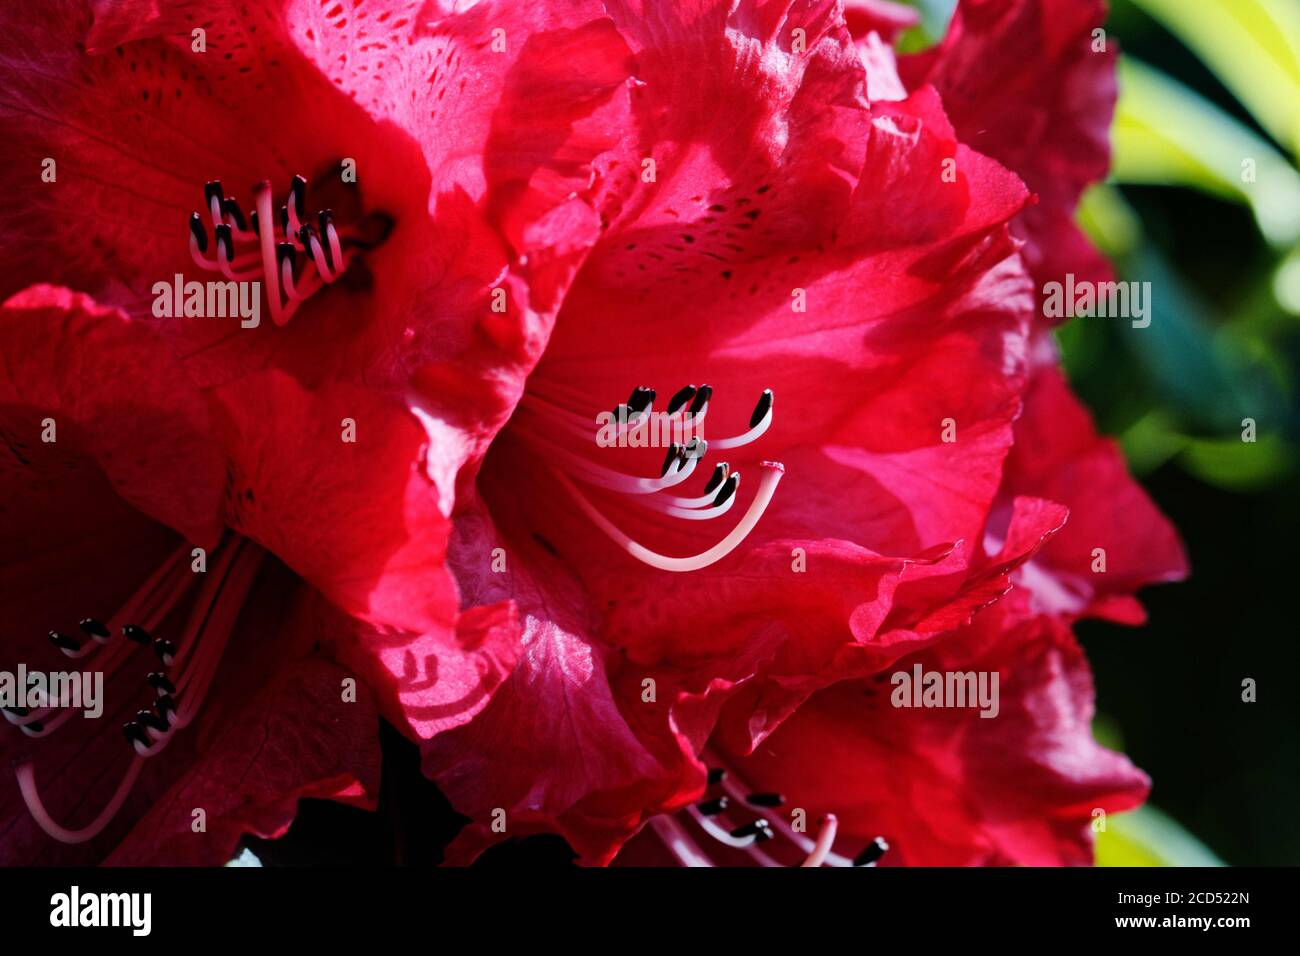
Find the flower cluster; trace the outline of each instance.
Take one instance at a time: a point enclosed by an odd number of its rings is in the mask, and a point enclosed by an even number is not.
[[[58,704],[3,709],[0,857],[4,862],[221,863],[245,834],[281,835],[303,796],[374,804],[381,716],[420,746],[424,771],[469,820],[447,855],[467,862],[496,840],[558,832],[585,862],[700,860],[699,829],[725,837],[718,854],[770,862],[758,846],[775,824],[816,861],[953,864],[1090,862],[1092,814],[1139,804],[1147,778],[1091,737],[1093,685],[1071,625],[1084,616],[1140,624],[1137,588],[1185,574],[1181,544],[1064,382],[1037,290],[1067,273],[1104,279],[1109,268],[1072,223],[1080,192],[1106,172],[1116,53],[1095,41],[1103,0],[963,0],[940,46],[900,58],[890,43],[914,15],[885,0],[55,0],[0,9],[0,608],[0,666],[101,672],[105,715],[94,721]],[[977,673],[1001,700],[979,708],[900,705],[896,675]],[[771,821],[727,814],[732,803],[784,804]]]

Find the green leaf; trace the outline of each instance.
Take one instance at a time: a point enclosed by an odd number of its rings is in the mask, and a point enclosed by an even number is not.
[[[1193,187],[1221,197],[1249,204],[1265,237],[1274,244],[1288,244],[1300,237],[1300,175],[1272,145],[1203,97],[1159,71],[1127,55],[1121,59],[1119,70],[1121,92],[1112,133],[1115,153],[1113,176],[1117,182]]]
[[[1273,281],[1273,292],[1277,301],[1285,310],[1293,315],[1300,315],[1300,246],[1291,251],[1278,266]]]
[[[1291,474],[1297,463],[1296,448],[1277,435],[1258,435],[1256,442],[1243,442],[1239,435],[1219,440],[1196,440],[1189,442],[1182,452],[1181,461],[1186,469],[1208,483],[1233,491],[1251,491],[1270,486]]]
[[[1079,223],[1106,255],[1112,258],[1129,254],[1144,237],[1140,218],[1118,189],[1108,184],[1097,184],[1087,190],[1083,195],[1078,213]]]
[[[1096,835],[1096,861],[1099,866],[1117,867],[1128,866],[1206,866],[1217,867],[1227,865],[1197,839],[1168,816],[1148,805],[1128,813],[1107,816],[1106,830]]]
[[[1170,416],[1162,410],[1156,409],[1141,417],[1120,436],[1121,445],[1132,471],[1139,476],[1152,472],[1182,451],[1190,441],[1178,431]]]
[[[1300,5],[1291,0],[1131,0],[1165,26],[1194,51],[1271,135],[1295,155],[1300,155]]]
[[[939,42],[946,33],[948,24],[955,9],[957,0],[901,0],[906,4],[918,9],[921,14],[921,21],[917,26],[905,31],[899,39],[898,48],[901,53],[910,53],[925,49]]]

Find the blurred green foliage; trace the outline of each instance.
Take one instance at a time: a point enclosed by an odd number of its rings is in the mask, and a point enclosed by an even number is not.
[[[1152,31],[1138,16],[1146,15],[1194,54],[1237,103],[1224,108],[1185,83],[1127,53],[1120,63],[1120,95],[1113,132],[1114,158],[1111,183],[1098,186],[1085,199],[1082,221],[1125,278],[1150,281],[1158,292],[1156,320],[1141,341],[1125,336],[1150,392],[1143,413],[1115,422],[1133,467],[1141,474],[1171,459],[1207,483],[1241,491],[1293,480],[1297,468],[1293,351],[1300,308],[1300,175],[1295,166],[1300,146],[1300,4],[1290,0],[1118,0],[1113,24],[1123,44],[1126,26]],[[1205,296],[1149,236],[1119,187],[1127,184],[1191,190],[1247,208],[1255,220],[1259,240],[1220,302]],[[1070,373],[1082,377],[1099,352],[1080,340],[1096,333],[1096,323],[1076,322],[1061,337]],[[1256,422],[1257,442],[1242,441],[1243,419]],[[1217,239],[1212,222],[1202,230],[1207,244]]]

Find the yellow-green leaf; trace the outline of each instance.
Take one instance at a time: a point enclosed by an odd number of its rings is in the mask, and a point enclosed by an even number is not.
[[[1250,204],[1264,236],[1276,244],[1288,244],[1300,237],[1300,175],[1272,145],[1216,106],[1172,78],[1128,55],[1120,59],[1120,96],[1113,129],[1115,157],[1113,175],[1118,182],[1194,187],[1218,196]]]

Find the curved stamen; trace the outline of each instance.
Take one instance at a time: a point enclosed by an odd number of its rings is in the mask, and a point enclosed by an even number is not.
[[[205,202],[210,218],[210,223],[213,229],[224,222],[223,205],[224,192],[220,180],[213,180],[206,183],[204,188]]]
[[[662,815],[651,818],[650,826],[682,865],[689,867],[713,867],[713,863],[677,820],[671,817]]]
[[[553,473],[586,515],[612,540],[635,558],[661,570],[679,572],[699,570],[719,561],[737,547],[754,528],[771,500],[784,472],[784,466],[774,462],[762,462],[763,473],[755,497],[746,513],[737,526],[717,544],[702,553],[686,558],[669,557],[649,549],[628,537],[591,504],[568,477],[559,471]]]
[[[881,837],[876,837],[851,863],[853,867],[875,867],[879,861],[888,850],[889,846],[888,842]]]
[[[100,643],[106,643],[111,639],[112,633],[108,627],[97,619],[88,617],[83,619],[79,622],[79,627],[90,637]]]
[[[749,429],[741,434],[730,438],[716,439],[711,442],[712,446],[715,450],[722,450],[740,447],[748,444],[756,440],[766,432],[770,426],[773,418],[773,392],[768,388],[762,394],[751,416]]]
[[[263,274],[267,287],[268,303],[271,309],[272,318],[275,325],[282,325],[288,320],[282,306],[273,223],[274,219],[272,205],[271,185],[269,181],[263,180],[254,187],[254,194],[257,219],[260,225],[258,233],[262,262]]]
[[[707,833],[719,842],[727,846],[738,849],[747,849],[760,842],[771,839],[770,825],[766,821],[761,819],[729,831],[720,826],[710,817],[701,812],[696,806],[690,806],[688,811],[696,823]],[[777,865],[774,860],[770,865]]]
[[[105,626],[92,619],[85,620],[111,631],[121,620],[142,612],[151,627],[160,622],[190,586],[190,580],[186,574],[177,575],[170,589],[159,598],[160,587],[167,575],[174,574],[178,567],[182,567],[187,550],[184,545],[168,558],[110,620],[109,625]],[[101,647],[105,648],[100,669],[110,674],[133,649],[127,642],[151,644],[146,632],[137,625],[122,625],[121,630],[126,641],[112,642],[95,641],[86,645],[76,654],[64,652],[68,657],[79,658],[87,656]],[[6,721],[25,729],[32,724],[44,724],[42,733],[29,733],[29,736],[44,736],[65,723],[71,711],[64,711],[55,716],[57,708],[52,706],[34,708],[18,713],[18,709],[3,711]],[[144,641],[137,641],[131,636],[138,631],[144,634]]]
[[[72,710],[57,710],[54,706],[42,708],[40,712],[27,712],[21,720],[16,720],[5,714],[9,722],[19,727],[27,736],[35,738],[47,736],[68,721],[76,712]],[[61,702],[59,706],[66,706],[66,702]]]
[[[88,826],[75,830],[67,829],[54,821],[43,804],[36,785],[34,767],[30,761],[16,763],[15,770],[21,794],[30,814],[41,829],[55,840],[67,844],[78,844],[86,842],[97,836],[111,821],[124,804],[145,763],[141,758],[135,757],[108,803]]]
[[[647,495],[673,487],[685,481],[693,472],[699,459],[693,458],[687,460],[684,466],[672,468],[659,478],[642,478],[629,475],[597,464],[570,451],[541,432],[526,431],[524,436],[535,444],[546,446],[539,449],[543,455],[551,459],[560,459],[584,483],[632,495]]]
[[[191,614],[179,649],[162,640],[154,641],[155,647],[168,646],[168,652],[159,656],[177,663],[188,654],[189,663],[176,686],[162,673],[151,674],[148,681],[158,692],[154,711],[142,710],[123,729],[136,754],[105,808],[87,827],[71,830],[54,821],[41,799],[35,779],[35,769],[30,759],[14,763],[22,798],[36,823],[52,838],[68,844],[84,843],[98,835],[121,809],[142,768],[144,759],[161,752],[174,735],[194,720],[216,675],[218,664],[262,559],[262,549],[242,539],[232,548],[223,550],[218,573],[207,580]],[[41,736],[49,730],[38,724],[28,735]],[[170,693],[183,693],[179,708]],[[58,719],[65,720],[74,712],[66,710]],[[113,649],[127,646],[119,641]]]
[[[708,403],[713,393],[713,387],[706,384],[701,386],[696,392],[686,413],[688,418],[703,418],[707,410]]]
[[[630,476],[599,466],[566,452],[565,457],[582,473],[577,476],[586,483],[612,490],[634,495],[647,495],[673,487],[687,480],[696,468],[699,458],[682,459],[679,454],[669,462],[668,467],[659,478],[641,478]]]
[[[330,264],[337,272],[341,272],[344,260],[340,237],[334,224],[332,210],[327,209],[320,212],[318,218],[318,223],[321,233],[326,237],[330,258]]]
[[[630,394],[629,398],[625,404],[629,411],[629,415],[637,415],[650,411],[657,394],[655,389],[645,386],[637,386]]]
[[[781,834],[793,842],[806,854],[812,854],[816,848],[815,843],[804,834],[795,831],[791,825],[780,815],[774,815],[771,822]],[[729,775],[724,774],[717,779],[726,793],[734,799],[743,800],[747,798],[743,785]],[[850,867],[855,864],[848,858],[828,850],[823,859],[824,864],[836,867]]]
[[[832,814],[828,814],[823,818],[816,842],[812,850],[801,864],[802,867],[821,867],[830,853],[836,837],[838,826],[837,818]]]
[[[668,447],[661,469],[661,477],[667,476],[669,472],[676,469],[680,469],[684,461],[683,449],[681,445],[675,442]]]
[[[306,179],[302,176],[296,173],[290,182],[288,210],[291,233],[297,233],[306,217],[305,195],[306,187]]]
[[[312,226],[308,224],[301,227],[300,234],[300,240],[308,252],[321,278],[327,283],[332,283],[337,278],[337,274],[332,271],[327,261],[324,248],[317,237]]]
[[[676,507],[691,509],[707,507],[716,504],[718,491],[723,483],[730,476],[730,465],[726,462],[721,462],[716,465],[710,478],[704,487],[702,495],[692,498],[688,498],[673,496],[664,496],[661,500]]]
[[[712,496],[705,496],[703,500],[707,503],[707,507],[682,507],[672,503],[676,499],[668,498],[649,498],[639,501],[644,505],[671,516],[687,520],[711,520],[727,513],[732,507],[737,499],[735,493],[740,481],[740,471],[731,474],[722,490]]]
[[[253,258],[247,256],[235,258],[232,228],[227,224],[221,224],[215,231],[217,257],[219,269],[226,278],[235,281],[244,281],[258,278],[261,274],[260,270],[239,271],[241,269],[256,262]]]
[[[75,659],[82,657],[97,650],[98,646],[92,643],[83,647],[77,639],[71,636],[52,629],[48,634],[49,641],[67,657]]]
[[[250,229],[238,201],[232,196],[227,196],[223,201],[222,205],[225,221],[232,226],[235,238],[242,240],[256,240],[256,234],[254,230]]]
[[[201,267],[210,271],[216,270],[218,266],[216,262],[205,254],[208,247],[208,240],[207,233],[203,225],[202,218],[198,212],[193,212],[189,221],[189,249],[193,261]]]
[[[671,397],[667,406],[667,414],[672,415],[685,407],[696,394],[696,389],[693,383],[685,386]]]
[[[174,684],[164,672],[152,672],[147,675],[147,681],[156,691],[159,696],[175,694],[177,690]]]
[[[247,218],[235,197],[220,195],[221,183],[215,179],[205,185],[205,203],[216,245],[209,255],[209,237],[202,214],[194,213],[190,218],[188,243],[191,257],[198,266],[209,271],[220,271],[228,280],[241,282],[264,278],[273,323],[280,326],[289,320],[304,301],[325,285],[336,281],[348,267],[351,248],[370,249],[386,239],[392,228],[392,219],[381,212],[364,217],[357,226],[341,232],[333,222],[333,213],[328,209],[318,211],[319,232],[306,219],[306,179],[296,174],[291,182],[287,199],[274,216],[273,193],[269,181],[259,182],[253,189],[254,207]],[[286,249],[303,250],[307,263],[300,272],[295,258],[290,257],[287,271],[284,265]],[[252,243],[254,248],[236,253],[236,243]]]

